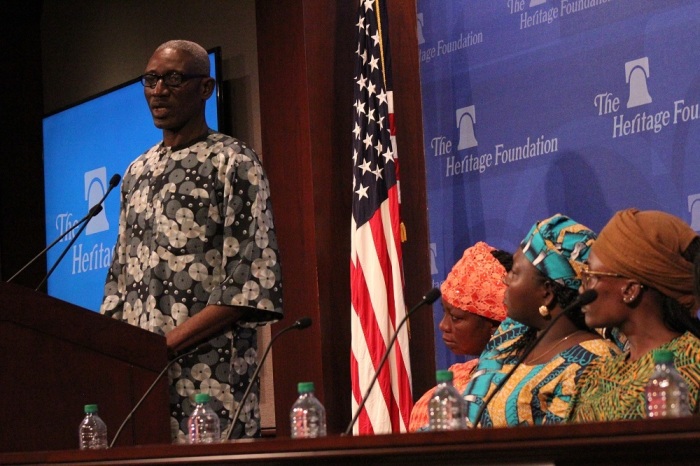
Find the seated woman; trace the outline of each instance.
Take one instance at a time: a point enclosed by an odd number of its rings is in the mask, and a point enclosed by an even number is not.
[[[497,427],[546,424],[563,422],[568,415],[576,381],[587,364],[600,357],[606,357],[619,353],[617,346],[586,327],[579,307],[560,316],[565,309],[576,300],[580,283],[579,272],[595,239],[595,234],[586,227],[565,216],[558,214],[534,225],[516,252],[512,269],[503,279],[506,285],[505,300],[508,317],[499,327],[481,355],[476,370],[463,394],[468,403],[468,415],[470,426]]]
[[[456,263],[441,286],[442,300],[444,315],[439,325],[445,345],[455,354],[478,356],[484,348],[494,331],[506,315],[503,297],[505,286],[502,282],[502,277],[512,265],[512,257],[509,253],[497,250],[483,242],[479,242],[465,251],[462,258]],[[408,432],[413,432],[428,425],[428,404],[434,392],[434,388],[424,394],[415,404],[411,413]],[[449,369],[453,372],[453,384],[460,393],[466,386],[479,359],[472,359],[466,362],[453,364]]]
[[[695,409],[700,383],[700,323],[695,315],[700,303],[698,297],[694,295],[693,269],[700,267],[700,238],[685,222],[672,215],[657,211],[641,211],[629,209],[615,214],[602,231],[590,254],[581,289],[595,289],[599,298],[584,307],[585,321],[589,326],[616,327],[628,338],[628,351],[613,358],[596,361],[588,367],[579,384],[570,418],[577,422],[646,418],[644,388],[654,369],[652,349],[673,350],[676,367],[688,384],[691,409]]]

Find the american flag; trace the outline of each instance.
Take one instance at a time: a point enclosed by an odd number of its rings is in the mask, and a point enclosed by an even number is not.
[[[383,0],[360,0],[357,26],[358,44],[356,55],[354,97],[353,188],[351,247],[351,325],[352,335],[351,352],[352,412],[355,413],[396,328],[406,313],[403,291],[403,276],[399,208],[400,200],[393,114],[388,48],[388,32]],[[353,434],[374,434],[406,431],[412,406],[409,340],[404,326],[354,427]]]

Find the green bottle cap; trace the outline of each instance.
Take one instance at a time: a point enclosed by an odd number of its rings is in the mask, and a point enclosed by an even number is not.
[[[202,404],[207,403],[209,402],[211,398],[209,394],[205,393],[197,393],[195,396],[195,403],[198,404]]]
[[[85,405],[84,406],[84,411],[86,414],[93,413],[97,413],[98,411],[98,405],[96,404],[87,404]]]
[[[653,359],[656,364],[672,363],[674,360],[674,355],[672,351],[666,350],[654,350],[653,353]]]
[[[315,390],[313,382],[299,382],[298,385],[298,393],[300,394],[312,392]]]
[[[437,383],[450,382],[453,380],[453,375],[452,371],[446,370],[439,370],[437,371],[436,372],[436,377]]]

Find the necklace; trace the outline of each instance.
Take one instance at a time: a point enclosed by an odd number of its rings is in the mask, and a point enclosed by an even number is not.
[[[558,341],[553,345],[546,351],[528,362],[528,365],[537,365],[539,361],[543,359],[544,357],[549,355],[563,343],[571,337],[579,333],[583,332],[583,330],[578,330],[567,335]]]

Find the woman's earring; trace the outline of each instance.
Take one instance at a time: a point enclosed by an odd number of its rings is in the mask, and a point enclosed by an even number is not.
[[[539,312],[542,317],[548,317],[550,313],[549,309],[545,305],[541,305],[538,309]]]

